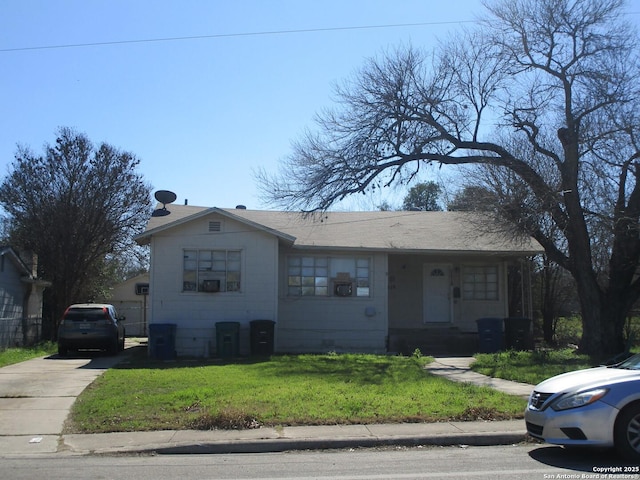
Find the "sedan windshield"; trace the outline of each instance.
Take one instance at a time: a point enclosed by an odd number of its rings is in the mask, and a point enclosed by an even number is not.
[[[615,368],[627,369],[632,370],[640,369],[640,354],[637,354],[618,364],[613,366]]]

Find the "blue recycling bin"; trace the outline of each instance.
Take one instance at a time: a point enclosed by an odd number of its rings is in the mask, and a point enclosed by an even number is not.
[[[151,323],[149,326],[149,356],[155,359],[162,360],[171,360],[176,358],[175,342],[176,336],[176,324],[169,324]]]
[[[478,328],[479,344],[479,353],[495,353],[501,351],[504,345],[503,338],[503,318],[481,318],[476,320]]]

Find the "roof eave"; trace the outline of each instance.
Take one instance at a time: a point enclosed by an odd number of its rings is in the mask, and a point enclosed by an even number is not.
[[[280,239],[286,242],[293,244],[296,239],[296,237],[278,230],[268,227],[264,225],[234,214],[226,210],[215,208],[218,213],[226,217],[234,220],[257,229],[275,236]]]
[[[150,244],[152,236],[161,232],[181,225],[206,216],[215,213],[239,222],[261,231],[271,234],[284,241],[293,244],[297,238],[293,236],[233,214],[217,207],[212,207],[179,219],[175,221],[164,224],[134,236],[133,240],[140,245],[146,245]]]
[[[433,249],[390,248],[358,246],[322,245],[308,245],[292,244],[291,248],[297,250],[304,250],[325,251],[329,250],[350,251],[355,251],[375,253],[404,254],[427,255],[454,255],[469,256],[486,255],[497,256],[524,257],[537,255],[544,252],[535,250],[465,250]]]

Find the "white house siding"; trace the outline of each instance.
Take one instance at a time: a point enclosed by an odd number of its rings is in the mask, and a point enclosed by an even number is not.
[[[386,339],[388,330],[387,313],[387,255],[382,253],[316,251],[291,249],[283,249],[280,253],[280,290],[278,314],[276,350],[280,352],[310,353],[341,352],[358,352],[381,353],[386,352]],[[370,257],[370,297],[335,297],[291,296],[287,295],[287,255],[319,255],[333,257]]]
[[[422,299],[423,265],[426,261],[425,257],[418,255],[389,255],[389,326],[393,328],[401,328],[405,329],[416,328],[423,328],[423,308]]]
[[[278,240],[275,236],[223,217],[213,214],[164,231],[152,237],[150,280],[150,323],[176,323],[176,351],[179,356],[214,356],[216,347],[216,322],[231,321],[240,322],[239,354],[249,354],[249,322],[256,319],[277,320],[277,274]],[[241,249],[241,292],[208,293],[182,291],[183,277],[183,253],[184,249]],[[221,221],[221,232],[212,233],[208,231],[210,221]]]
[[[462,289],[461,275],[465,266],[480,266],[497,265],[499,274],[499,287],[498,300],[468,300],[461,295],[457,299],[452,293],[452,318],[448,324],[462,332],[477,332],[477,319],[488,317],[506,317],[508,309],[506,285],[506,262],[498,257],[490,258],[443,256],[435,256],[403,254],[389,256],[389,327],[397,329],[422,329],[427,327],[424,322],[423,305],[423,265],[431,263],[447,264],[452,266],[451,278],[452,288]],[[434,323],[433,327],[442,326]]]

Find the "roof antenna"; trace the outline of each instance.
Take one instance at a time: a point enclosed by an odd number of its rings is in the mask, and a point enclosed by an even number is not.
[[[152,214],[152,217],[161,217],[169,215],[171,212],[165,206],[175,201],[177,197],[175,193],[167,190],[160,190],[155,193],[154,197],[158,202],[163,204],[163,207],[155,210]]]

